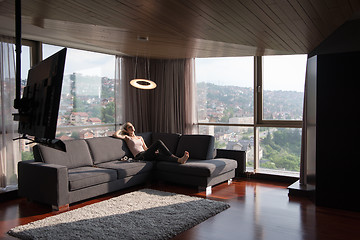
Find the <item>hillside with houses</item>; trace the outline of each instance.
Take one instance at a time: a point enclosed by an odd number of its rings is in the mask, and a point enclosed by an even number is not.
[[[252,124],[254,121],[254,98],[253,100],[254,92],[253,88],[249,88],[233,86],[222,86],[209,83],[200,82],[197,86],[198,110],[198,121],[204,123]],[[301,129],[271,128],[259,128],[259,137],[260,141],[259,150],[260,167],[293,171],[299,172],[301,141]],[[219,126],[213,126],[200,126],[198,131],[202,134],[209,134],[215,136],[215,142],[216,148],[245,151],[247,158],[247,167],[253,166],[254,156],[254,132],[253,127]],[[302,120],[303,98],[303,93],[292,91],[263,91],[263,112],[265,119],[274,120]]]

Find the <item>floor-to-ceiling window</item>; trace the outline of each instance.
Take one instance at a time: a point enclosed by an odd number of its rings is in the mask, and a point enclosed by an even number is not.
[[[259,103],[258,110],[258,148],[261,152],[258,156],[258,171],[262,172],[279,173],[291,175],[297,175],[300,170],[301,144],[301,133],[303,110],[304,89],[307,55],[284,55],[280,56],[265,56],[261,58],[262,73],[260,78],[256,79],[259,87],[257,98]]]
[[[197,104],[199,128],[199,133],[204,134],[210,134],[215,136],[215,148],[241,150],[246,151],[247,159],[247,166],[253,166],[254,156],[254,57],[238,57],[236,58],[230,57],[228,58],[200,58],[196,59],[195,67],[197,86]]]
[[[88,138],[111,135],[114,131],[115,127],[115,95],[114,91],[115,81],[115,56],[106,54],[68,48],[64,72],[63,84],[59,112],[56,137],[63,140],[71,139]],[[43,44],[43,59],[62,49],[62,47],[45,44]]]
[[[196,59],[197,100],[199,125],[199,132],[215,135],[217,148],[240,150],[246,151],[247,163],[247,170],[251,171],[298,176],[300,165],[301,134],[305,74],[307,55],[289,55],[285,56],[246,57],[230,58],[218,58]]]
[[[16,64],[15,57],[17,49],[14,43],[15,39],[8,37],[0,36],[1,44],[1,82],[0,86],[1,90],[0,95],[0,144],[1,148],[0,150],[1,168],[0,193],[4,191],[10,191],[17,188],[17,162],[26,159],[33,157],[32,156],[29,145],[27,145],[28,141],[22,139],[14,141],[14,139],[18,139],[19,135],[17,130],[18,128],[18,122],[13,120],[13,114],[17,114],[18,110],[13,107],[16,91],[15,74]],[[20,92],[27,81],[27,73],[31,65],[31,54],[33,42],[23,40],[21,49],[19,49],[22,62],[20,70],[21,70],[20,82],[21,84]]]

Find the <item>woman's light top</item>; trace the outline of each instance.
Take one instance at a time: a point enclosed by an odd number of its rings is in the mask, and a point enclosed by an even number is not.
[[[143,147],[143,142],[140,137],[130,137],[126,138],[127,142],[126,140],[128,146],[134,157],[141,152],[145,151]]]

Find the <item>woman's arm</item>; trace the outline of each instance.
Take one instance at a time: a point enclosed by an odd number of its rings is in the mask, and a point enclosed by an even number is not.
[[[114,133],[113,136],[117,138],[124,139],[125,139],[125,135],[119,134],[121,133],[121,129],[120,129]]]

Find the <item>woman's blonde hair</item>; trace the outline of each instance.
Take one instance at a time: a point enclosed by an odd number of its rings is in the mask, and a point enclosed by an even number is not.
[[[125,123],[121,126],[121,130],[120,134],[123,135],[129,135],[126,129],[131,125],[133,124],[131,122],[127,122]]]

